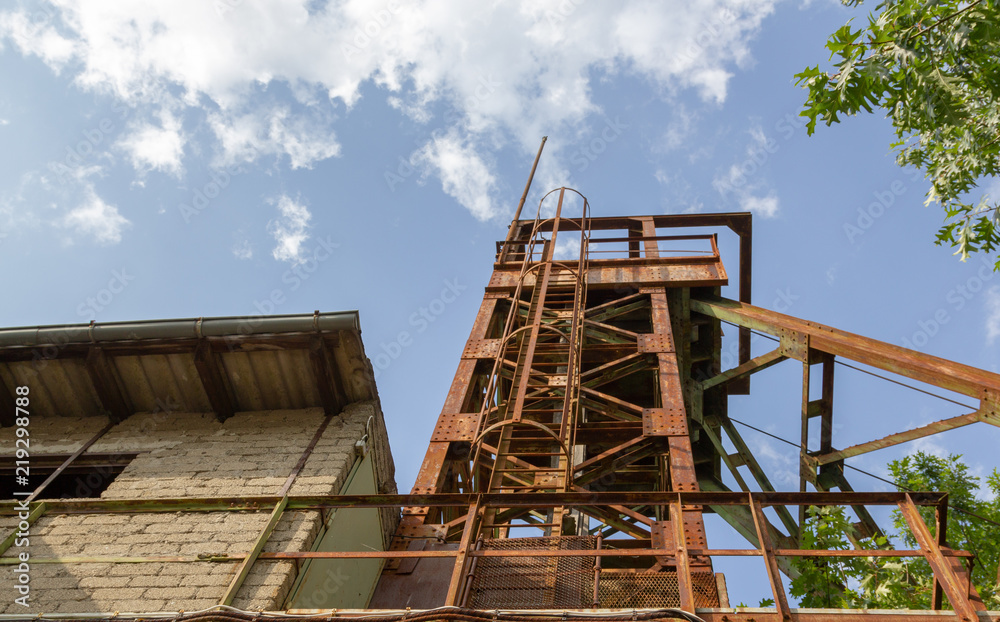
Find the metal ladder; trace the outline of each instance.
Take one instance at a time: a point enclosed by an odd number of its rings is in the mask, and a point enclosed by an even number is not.
[[[561,188],[554,218],[541,219],[541,203],[528,241],[524,245],[520,275],[496,358],[481,416],[481,429],[475,443],[472,470],[478,474],[476,490],[490,493],[565,492],[571,480],[575,426],[579,411],[580,363],[585,303],[589,205],[584,198],[581,221],[569,221],[561,217],[566,188]],[[542,529],[547,537],[563,535],[563,509],[556,508],[543,517],[526,510],[491,510],[485,515],[481,531],[485,537],[507,537],[512,529],[530,525]],[[570,222],[580,226],[580,256],[575,266],[555,260],[556,239],[561,225]]]

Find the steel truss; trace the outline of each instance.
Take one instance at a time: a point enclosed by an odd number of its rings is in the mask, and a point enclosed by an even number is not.
[[[498,244],[493,273],[413,489],[413,494],[537,495],[538,503],[461,507],[417,505],[406,507],[392,549],[403,552],[419,539],[459,542],[457,557],[467,560],[499,555],[498,539],[546,541],[551,582],[540,584],[538,607],[558,601],[557,564],[571,538],[593,538],[602,551],[614,537],[674,551],[631,562],[617,561],[616,571],[667,578],[712,573],[713,550],[706,543],[703,512],[716,512],[765,556],[779,612],[788,608],[776,573],[797,576],[793,563],[806,504],[773,504],[778,523],[773,525],[754,503],[716,503],[712,494],[727,494],[721,471],[726,468],[741,491],[758,495],[778,494],[729,416],[727,396],[749,393],[751,374],[790,359],[803,362],[800,493],[811,486],[854,508],[861,537],[878,533],[878,526],[843,475],[843,459],[975,421],[999,423],[1000,376],[762,309],[750,305],[750,214],[591,218],[584,198],[581,218],[563,216],[566,189],[560,189],[553,217],[514,221],[506,240]],[[979,411],[839,451],[833,447],[833,379],[835,357],[853,360],[981,399]],[[740,236],[739,302],[719,298],[719,288],[729,282],[715,234],[665,235],[680,227],[726,227]],[[615,494],[635,494],[629,501],[560,506],[541,503],[542,496],[557,494]],[[690,583],[678,589],[681,608],[716,606],[726,597],[716,584],[693,591]],[[722,322],[738,326],[739,358],[735,368],[722,370]],[[461,595],[486,591],[485,578],[462,580],[457,566],[446,602],[462,605]],[[645,504],[638,501],[643,493],[708,495],[704,503]],[[750,331],[773,334],[780,343],[774,351],[750,358]],[[579,257],[561,260],[556,252],[560,234],[579,242]],[[968,576],[958,557],[946,552],[936,563],[958,577]],[[945,594],[956,609],[966,607],[941,578],[933,606],[941,607]],[[820,399],[809,399],[812,366],[820,364],[823,389]],[[807,445],[814,418],[820,425],[820,448]],[[511,566],[497,578],[545,569]],[[974,591],[964,595],[970,611],[983,608]],[[387,574],[399,567],[401,556],[387,563]],[[595,591],[592,606],[605,606]],[[948,548],[942,534],[936,544]]]

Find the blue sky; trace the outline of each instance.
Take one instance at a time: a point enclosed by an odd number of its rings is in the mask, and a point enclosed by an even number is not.
[[[798,114],[804,95],[792,74],[826,59],[822,42],[855,13],[832,1],[712,0],[673,3],[564,0],[500,3],[262,0],[107,2],[10,2],[0,20],[0,257],[4,270],[0,326],[360,309],[366,351],[378,364],[378,383],[403,491],[411,485],[490,273],[494,242],[504,236],[541,136],[550,136],[528,204],[560,184],[577,187],[598,216],[748,210],[754,212],[754,302],[760,305],[997,372],[1000,329],[1000,281],[976,256],[964,264],[931,242],[944,214],[922,205],[926,185],[918,174],[898,168],[888,150],[892,127],[876,114],[807,135]],[[961,412],[960,408],[840,369],[838,373],[835,446],[844,446]],[[734,414],[789,439],[797,436],[799,369],[788,362],[755,378],[755,397],[731,399]],[[965,453],[979,474],[993,470],[998,431],[980,424],[923,442],[859,458],[853,464],[883,474],[885,462],[915,448]],[[797,461],[783,446],[747,430],[746,437],[783,487]],[[882,484],[854,474],[858,489],[882,489]]]

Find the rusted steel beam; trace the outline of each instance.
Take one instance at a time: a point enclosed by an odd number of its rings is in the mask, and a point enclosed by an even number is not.
[[[223,371],[219,355],[213,352],[211,345],[205,337],[199,341],[194,353],[194,364],[204,391],[215,413],[217,419],[222,422],[234,415],[237,410],[235,394],[229,381],[228,375]]]
[[[790,614],[792,622],[954,622],[956,614],[952,611],[902,610],[817,609],[792,609]],[[697,615],[706,622],[778,622],[782,617],[772,608],[739,608],[737,609],[699,609]],[[980,617],[981,622],[997,622],[1000,618],[1000,613],[991,613]]]
[[[697,312],[745,327],[776,335],[783,329],[808,334],[811,349],[861,362],[874,367],[989,402],[993,405],[991,412],[995,412],[996,399],[1000,394],[1000,374],[990,372],[880,341],[743,303],[713,296],[704,296],[691,300],[692,309]]]
[[[641,223],[641,231],[643,238],[643,249],[644,253],[647,258],[659,258],[658,244],[659,236],[656,235],[655,223],[651,217],[642,217],[638,219]]]
[[[460,493],[403,495],[383,494],[374,495],[288,496],[288,510],[318,509],[346,507],[468,507],[481,498],[480,505],[501,508],[540,508],[562,506],[667,506],[680,494],[683,505],[749,505],[749,494],[744,492],[674,491],[666,492],[638,491],[572,492],[499,493],[481,494]],[[271,511],[283,498],[275,496],[245,496],[241,497],[173,498],[159,499],[62,499],[45,501],[50,511],[56,513],[133,513],[156,512]],[[756,492],[752,495],[759,503],[769,505],[897,505],[907,494],[917,505],[934,506],[948,495],[941,492],[806,492],[774,492]],[[16,515],[18,510],[16,501],[0,501],[0,515]]]
[[[445,601],[445,606],[456,606],[460,604],[463,596],[460,592],[465,583],[466,575],[465,569],[472,544],[474,535],[479,532],[480,512],[479,496],[475,502],[470,505],[462,535],[456,555],[451,578]]]
[[[885,437],[839,450],[808,456],[807,460],[814,462],[816,466],[837,462],[852,457],[889,447],[974,423],[986,420],[980,411],[976,411],[934,422],[925,426],[889,435]]]
[[[588,289],[612,289],[621,287],[624,282],[644,287],[693,287],[722,286],[728,284],[728,277],[721,261],[710,258],[693,259],[681,258],[663,258],[647,261],[656,261],[654,265],[642,265],[642,260],[630,260],[636,263],[629,265],[623,265],[621,260],[590,261],[588,272]],[[487,293],[510,293],[515,290],[520,276],[520,271],[499,269],[493,273],[487,288]],[[534,285],[534,279],[528,278],[525,284],[529,286]]]
[[[835,363],[833,355],[822,360],[822,390],[820,399],[810,405],[815,405],[819,410],[818,415],[821,419],[820,430],[820,451],[827,452],[832,450],[833,411]]]
[[[116,423],[110,422],[105,426],[67,458],[63,462],[56,470],[52,473],[27,497],[26,502],[31,502],[40,497],[49,484],[62,474],[74,461],[106,433],[114,427]]]
[[[776,559],[768,528],[769,523],[763,513],[762,505],[751,495],[750,507],[754,520],[761,551],[764,557],[766,569],[774,597],[775,607],[783,620],[791,620],[787,597],[782,584]]]
[[[627,454],[623,453],[638,444],[650,441],[641,435],[641,430],[637,430],[640,434],[626,441],[608,449],[584,461],[577,464],[573,467],[574,472],[584,471],[597,464],[608,459],[618,456],[624,458]]]
[[[811,379],[811,366],[808,361],[808,347],[807,345],[802,368],[801,403],[800,412],[800,436],[799,491],[804,493],[807,489],[807,483],[811,481],[817,488],[821,489],[816,480],[815,473],[810,474],[803,457],[808,456],[809,424],[809,402]],[[806,506],[799,506],[798,521],[800,525],[804,525],[806,520]],[[785,340],[782,338],[783,346]]]
[[[645,557],[675,556],[677,548],[634,548],[587,550],[563,550],[540,548],[536,549],[498,550],[471,550],[467,556],[473,558],[533,558],[582,557],[586,558]],[[255,557],[259,560],[351,559],[434,558],[458,558],[459,550],[449,550],[435,550],[296,551],[262,552]],[[32,557],[31,563],[59,564],[152,563],[228,563],[245,561],[248,555],[224,555],[214,556],[90,556]],[[801,557],[924,557],[924,550],[820,550],[774,549],[774,556]],[[759,557],[763,554],[757,549],[721,549],[687,548],[687,556],[740,557]],[[947,549],[941,552],[947,558],[973,558],[974,553]],[[0,566],[17,564],[21,561],[16,557],[0,557]]]
[[[687,548],[687,537],[683,515],[682,503],[678,495],[676,502],[670,504],[670,520],[673,531],[675,554],[676,572],[680,605],[681,609],[694,613],[695,609],[695,601],[690,568],[690,561]]]
[[[750,360],[709,379],[705,380],[700,383],[701,389],[703,390],[744,377],[770,367],[787,359],[779,347],[774,350],[754,358]]]
[[[728,437],[743,461],[744,466],[748,468],[762,491],[771,492],[775,490],[753,454],[728,416],[720,416],[718,420],[721,428],[725,430]],[[792,539],[798,541],[799,525],[785,506],[775,506],[776,511],[782,523]]]
[[[112,360],[101,347],[93,346],[88,349],[85,362],[85,367],[92,382],[101,404],[113,423],[121,422],[133,413],[135,409],[130,399],[124,389],[124,385]]]
[[[947,547],[947,519],[948,501],[945,497],[935,508],[936,537],[938,546],[943,547]],[[937,610],[942,609],[943,597],[943,588],[941,582],[935,577],[932,595],[931,608]],[[942,552],[946,551],[942,548]]]
[[[532,183],[535,172],[548,136],[544,136],[541,142],[535,159],[532,166],[523,192],[517,207],[504,244],[498,259],[500,263],[506,262],[510,252],[511,241],[514,239],[517,229],[517,224],[523,207]]]
[[[928,529],[910,495],[906,492],[905,499],[898,503],[899,508],[915,539],[925,553],[925,558],[934,572],[934,576],[941,586],[955,612],[963,622],[975,622],[978,618],[977,611],[984,611],[985,607],[972,587],[960,578],[955,566],[943,555],[942,550]]]

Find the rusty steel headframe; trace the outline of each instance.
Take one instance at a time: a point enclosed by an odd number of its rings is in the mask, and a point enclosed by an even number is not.
[[[824,503],[853,507],[863,536],[880,532],[873,517],[843,475],[845,458],[977,421],[999,424],[1000,376],[752,306],[751,301],[751,215],[745,213],[592,218],[585,197],[577,201],[578,216],[567,217],[569,189],[561,188],[545,196],[556,204],[530,220],[515,220],[497,250],[493,271],[412,492],[439,500],[446,495],[475,495],[472,505],[414,504],[405,507],[384,575],[419,573],[420,565],[404,564],[420,541],[452,543],[455,561],[442,604],[533,602],[538,609],[586,596],[587,607],[660,602],[623,598],[621,590],[673,592],[682,609],[727,606],[724,577],[713,579],[713,556],[753,554],[764,557],[776,604],[771,614],[787,620],[790,613],[779,575],[797,576],[792,558],[808,554],[798,547],[806,505],[780,495],[826,495]],[[833,365],[838,356],[978,398],[981,408],[972,413],[841,450],[833,448]],[[802,407],[800,493],[778,493],[729,417],[727,395],[749,393],[751,374],[792,358],[803,363]],[[984,608],[961,561],[970,554],[949,549],[943,537],[947,504],[938,496],[936,537],[910,508],[914,500],[901,494],[891,502],[899,506],[936,577],[935,609],[946,603],[970,622]],[[756,548],[738,554],[710,548],[706,540],[703,512],[717,513]],[[735,232],[739,243],[738,302],[721,298],[719,289],[730,281],[719,254],[718,232]],[[739,357],[735,368],[722,370],[722,322],[738,326]],[[589,541],[590,570],[567,571],[556,560],[585,553],[565,550]],[[780,343],[772,352],[750,358],[750,331],[773,334]],[[533,536],[549,559],[545,563],[502,560],[522,557]],[[742,490],[744,502],[733,504],[720,475],[725,467]],[[814,364],[821,364],[822,396],[810,400],[809,377]],[[810,421],[820,419],[820,448],[809,448]],[[776,527],[762,510],[769,504],[779,520]],[[915,552],[868,552],[868,556],[907,555]],[[572,503],[573,495],[593,496],[591,503]],[[631,558],[614,552],[617,548],[646,554]],[[810,551],[813,557],[847,554],[833,551]],[[559,576],[573,574],[575,583],[560,583]],[[536,577],[514,583],[516,575]],[[505,548],[498,541],[517,540]]]

